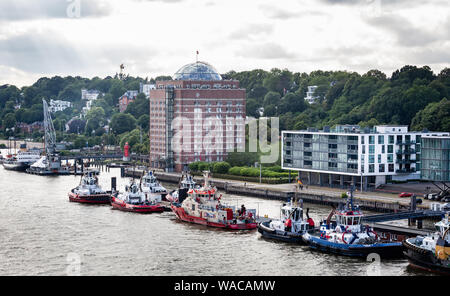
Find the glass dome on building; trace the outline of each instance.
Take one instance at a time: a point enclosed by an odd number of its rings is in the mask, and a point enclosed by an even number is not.
[[[197,63],[192,63],[184,66],[175,73],[174,78],[176,80],[190,80],[209,81],[213,81],[222,80],[221,76],[214,67],[207,63],[203,62],[195,62]]]

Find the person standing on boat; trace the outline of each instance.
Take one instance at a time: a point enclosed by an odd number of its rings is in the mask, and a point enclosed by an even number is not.
[[[286,221],[285,224],[285,230],[289,232],[291,232],[292,226],[292,221],[290,216]]]

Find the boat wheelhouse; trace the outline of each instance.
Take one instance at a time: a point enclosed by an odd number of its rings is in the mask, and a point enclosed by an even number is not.
[[[188,173],[183,173],[181,179],[179,183],[179,189],[171,192],[166,196],[166,199],[170,202],[179,202],[180,192],[180,190],[184,192],[187,192],[192,189],[199,188],[199,185],[197,185],[192,176]]]
[[[149,171],[143,176],[141,181],[142,185],[142,191],[148,194],[154,195],[158,200],[160,203],[164,197],[167,195],[167,189],[161,185],[155,176],[153,171]]]

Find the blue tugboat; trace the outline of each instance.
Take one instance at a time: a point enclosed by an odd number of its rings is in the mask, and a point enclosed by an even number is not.
[[[266,221],[258,223],[258,232],[260,232],[263,237],[286,242],[303,244],[302,236],[307,232],[314,229],[314,222],[308,215],[308,209],[306,213],[306,221],[303,217],[303,207],[296,202],[292,202],[292,199],[288,205],[284,204],[281,209],[281,219],[273,221]]]
[[[383,258],[398,258],[402,257],[403,247],[401,242],[389,242],[381,241],[376,232],[369,225],[362,225],[363,214],[359,207],[353,204],[353,190],[352,188],[350,196],[347,200],[345,205],[341,205],[338,209],[334,209],[330,214],[326,220],[322,222],[318,233],[305,233],[302,238],[312,249],[335,254],[356,257],[367,257],[370,253],[375,253],[379,255]],[[330,221],[334,215],[337,221]]]

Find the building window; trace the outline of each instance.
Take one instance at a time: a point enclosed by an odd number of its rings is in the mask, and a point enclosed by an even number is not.
[[[391,135],[389,137],[389,144],[394,144],[394,137],[395,136]]]
[[[375,146],[373,145],[369,145],[369,154],[374,154],[375,150]]]
[[[364,145],[365,143],[365,136],[361,136],[361,144]]]
[[[375,169],[374,171],[374,164],[370,164],[369,167],[369,173],[374,173]]]
[[[388,153],[393,153],[393,145],[388,145]]]
[[[389,163],[393,163],[393,154],[388,154],[387,157],[387,162]]]
[[[385,164],[379,164],[379,171],[380,173],[384,173],[385,171]]]
[[[369,163],[371,163],[371,164],[375,163],[375,159],[374,155],[369,155]]]
[[[389,172],[394,172],[394,164],[389,164],[388,167]]]
[[[369,136],[369,144],[375,144],[375,136]]]
[[[378,154],[378,163],[381,163],[381,158],[382,160],[381,154]]]
[[[380,135],[379,137],[378,135],[378,144],[384,144],[384,136]]]

